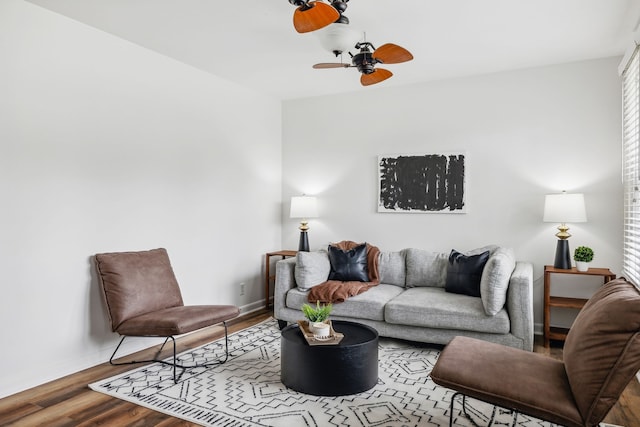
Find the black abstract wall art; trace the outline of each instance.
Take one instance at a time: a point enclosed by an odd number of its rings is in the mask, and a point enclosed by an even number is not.
[[[465,153],[442,153],[440,154],[408,155],[378,156],[379,173],[379,183],[378,212],[448,213],[466,213],[465,192]]]

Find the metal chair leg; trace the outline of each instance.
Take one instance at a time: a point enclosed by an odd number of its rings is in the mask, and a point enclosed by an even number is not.
[[[462,396],[462,414],[476,427],[480,427],[471,416],[467,413],[466,406],[466,395],[460,392],[456,392],[452,397],[450,403],[450,408],[449,427],[453,427],[453,419],[454,401],[457,396]],[[495,421],[497,406],[493,404],[492,414],[487,427],[490,427]],[[512,426],[514,427],[517,425],[518,411],[514,409],[507,409],[512,412],[513,416]]]
[[[453,413],[455,397],[461,393],[457,392],[452,396],[450,403],[450,412],[449,423],[449,427],[453,427]]]
[[[197,365],[187,366],[176,363],[176,339],[172,336],[167,336],[154,358],[146,360],[134,360],[127,362],[114,362],[115,355],[121,346],[127,336],[123,335],[116,348],[109,359],[109,363],[114,366],[130,365],[144,363],[159,363],[173,367],[173,380],[176,384],[182,376],[185,370],[189,369],[202,367],[206,368],[225,363],[228,359],[229,355],[228,342],[228,328],[225,320],[223,323],[225,334],[225,353],[224,358],[217,361],[218,362]],[[173,362],[168,362],[159,358],[159,355],[169,340],[172,340],[172,344]],[[176,374],[176,369],[179,368],[183,370],[178,377]]]

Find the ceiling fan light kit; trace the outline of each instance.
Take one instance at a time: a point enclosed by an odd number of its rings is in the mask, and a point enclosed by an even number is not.
[[[322,46],[336,56],[340,56],[344,52],[348,52],[351,58],[351,64],[345,63],[320,63],[313,65],[313,69],[342,68],[356,67],[361,74],[360,82],[364,87],[384,81],[394,75],[391,71],[375,67],[377,63],[394,64],[410,61],[414,56],[407,50],[397,45],[390,43],[385,44],[376,49],[371,43],[364,41],[360,43],[360,32],[352,29],[348,26],[349,20],[343,13],[347,8],[347,0],[330,0],[330,5],[323,3],[319,0],[314,1],[304,0],[288,0],[291,4],[298,6],[294,14],[294,27],[300,33],[322,30],[317,33]],[[352,46],[361,51],[353,55],[349,50]]]
[[[336,56],[338,56],[344,52],[347,52],[355,46],[361,39],[362,33],[343,23],[335,22],[313,33],[317,36],[321,46],[326,50],[330,51]]]

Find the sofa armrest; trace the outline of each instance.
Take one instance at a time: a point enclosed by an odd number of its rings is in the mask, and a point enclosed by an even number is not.
[[[279,313],[286,308],[286,295],[289,290],[297,287],[295,280],[294,272],[297,258],[294,257],[281,260],[276,263],[276,271],[274,293],[274,318],[279,319]]]
[[[533,265],[528,262],[522,262],[518,261],[511,276],[507,293],[507,300],[506,305],[510,317],[511,327],[511,333],[522,340],[522,347],[524,350],[533,351],[534,333],[533,304]]]

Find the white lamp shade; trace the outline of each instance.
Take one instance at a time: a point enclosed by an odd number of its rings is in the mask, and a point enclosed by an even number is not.
[[[354,29],[347,24],[339,23],[333,23],[321,29],[314,32],[314,33],[318,38],[322,47],[331,52],[347,52],[355,48],[355,44],[359,42],[362,37],[362,33]]]
[[[295,196],[291,198],[290,218],[313,218],[318,216],[317,209],[317,202],[316,197],[310,196]]]
[[[543,220],[544,222],[567,223],[571,223],[586,222],[587,220],[584,197],[581,193],[570,194],[564,193],[558,194],[550,194],[545,196],[545,202]]]

